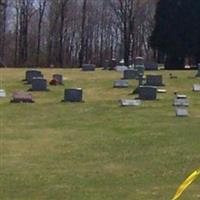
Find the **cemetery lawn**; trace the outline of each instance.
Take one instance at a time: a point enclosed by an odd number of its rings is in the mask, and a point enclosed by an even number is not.
[[[62,73],[66,79],[65,86],[49,86],[50,92],[33,92],[34,104],[9,104],[13,90],[20,90],[25,91],[30,87],[21,81],[24,77],[26,69],[0,69],[1,84],[0,88],[6,89],[7,98],[0,98],[0,150],[1,154],[0,161],[0,199],[5,200],[138,200],[170,200],[181,182],[195,170],[200,167],[200,93],[192,93],[192,84],[200,83],[200,79],[190,79],[186,77],[195,75],[195,71],[172,71],[179,79],[169,79],[169,71],[148,72],[145,74],[163,74],[167,90],[167,94],[159,94],[159,100],[144,103],[139,107],[120,107],[118,103],[119,98],[132,98],[130,94],[137,84],[137,81],[130,81],[130,88],[124,89],[112,89],[113,81],[122,77],[121,73],[117,72],[98,70],[94,72],[82,72],[76,69],[40,69],[49,81],[54,73]],[[174,90],[187,95],[191,104],[188,109],[190,116],[186,118],[176,118],[174,109],[172,105]],[[84,92],[84,103],[61,103],[65,89],[70,87],[82,87]],[[195,200],[200,198],[200,177],[189,188],[183,195],[181,200]]]

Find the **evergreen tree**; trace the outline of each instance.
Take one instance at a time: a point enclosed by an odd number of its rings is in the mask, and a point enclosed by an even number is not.
[[[153,31],[152,35],[150,39],[150,43],[153,49],[158,50],[166,55],[165,64],[165,68],[170,69],[179,69],[184,68],[185,62],[185,57],[191,57],[199,59],[200,45],[200,39],[199,35],[200,31],[200,1],[182,0],[160,0],[157,4],[155,19],[155,27]]]

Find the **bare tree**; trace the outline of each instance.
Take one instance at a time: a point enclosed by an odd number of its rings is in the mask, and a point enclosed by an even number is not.
[[[37,44],[36,59],[36,64],[39,65],[40,61],[40,53],[41,37],[41,30],[42,22],[46,6],[47,0],[39,0],[39,7],[38,11],[39,13],[38,28],[37,40]]]

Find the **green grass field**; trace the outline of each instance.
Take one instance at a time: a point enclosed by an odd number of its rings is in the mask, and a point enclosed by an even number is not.
[[[50,92],[34,92],[33,97],[36,102],[35,104],[10,104],[11,95],[13,91],[18,90],[26,91],[30,86],[23,84],[21,80],[24,79],[26,69],[0,69],[1,79],[0,88],[6,89],[7,97],[0,99],[0,137],[1,141],[0,174],[0,199],[5,200],[137,200],[170,200],[181,182],[196,169],[200,166],[200,93],[191,92],[193,83],[200,83],[200,79],[188,79],[187,77],[195,74],[195,71],[172,71],[179,79],[169,79],[169,71],[158,71],[157,74],[163,74],[167,93],[159,95],[159,100],[151,102],[145,102],[139,107],[120,107],[117,101],[121,98],[132,98],[129,94],[137,86],[137,81],[132,81],[129,89],[112,89],[113,80],[123,77],[119,72],[97,70],[96,72],[83,72],[79,70],[55,69],[40,69],[49,81],[54,73],[61,73],[66,77],[65,86],[49,86]],[[176,118],[172,103],[174,90],[188,95],[190,101],[189,118]],[[64,89],[70,87],[83,87],[85,103],[61,103],[64,93]],[[181,200],[193,200],[200,199],[200,177],[189,188],[182,196]]]

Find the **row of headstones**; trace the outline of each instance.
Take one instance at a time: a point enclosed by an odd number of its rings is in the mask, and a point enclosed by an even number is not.
[[[142,83],[144,79],[142,74],[140,74],[137,78],[139,82],[137,87],[136,88],[133,92],[133,94],[139,94],[139,97],[136,99],[121,99],[119,103],[123,106],[137,106],[141,105],[143,99],[144,100],[156,100],[157,98],[157,93],[164,93],[167,91],[164,89],[159,89],[156,87],[160,86],[164,86],[162,76],[160,75],[147,75],[145,84]],[[176,95],[175,100],[174,98],[173,106],[175,106],[176,110],[176,116],[179,117],[184,117],[188,116],[188,112],[187,107],[189,106],[189,102],[186,96],[184,95]],[[114,81],[113,87],[116,88],[125,88],[129,87],[128,80],[116,80],[118,81]],[[193,87],[193,91],[198,92],[200,92],[200,84],[194,84]]]
[[[158,64],[156,62],[152,61],[148,61],[146,60],[142,57],[137,57],[133,60],[128,62],[130,63],[129,66],[125,66],[124,60],[122,60],[118,63],[116,59],[113,58],[110,62],[107,59],[104,63],[103,69],[105,70],[110,69],[110,70],[123,71],[127,69],[134,68],[138,66],[142,66],[146,69],[144,70],[158,70]]]
[[[134,64],[134,69],[136,69],[136,70],[140,68],[143,70],[145,69],[146,70],[158,70],[158,64],[155,62],[149,61],[145,61],[143,57],[136,57]],[[109,67],[109,63],[107,63],[107,65],[102,69],[107,69],[112,68],[116,70],[117,71],[123,71],[128,69],[128,67],[127,67],[122,64],[123,65],[117,65],[116,62],[110,63],[111,67]],[[82,71],[95,71],[96,66],[93,64],[83,64],[82,67]]]
[[[27,84],[31,84],[33,86],[27,91],[48,91],[47,84],[47,80],[46,80],[41,72],[37,70],[27,70],[25,76],[25,80],[22,80],[27,82]],[[83,99],[83,92],[81,88],[71,88],[69,89],[65,89],[64,92],[64,97],[63,102],[81,102]],[[35,102],[33,100],[32,94],[27,92],[14,92],[12,96],[11,102],[14,103],[21,103],[19,102],[27,103],[31,103]],[[63,76],[59,74],[54,74],[52,79],[50,82],[51,85],[63,85]]]

